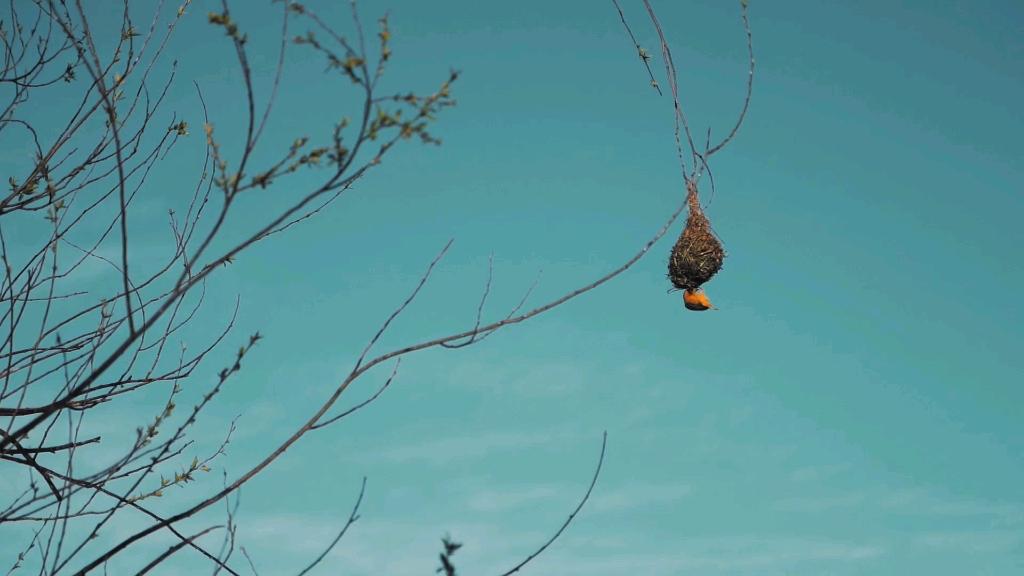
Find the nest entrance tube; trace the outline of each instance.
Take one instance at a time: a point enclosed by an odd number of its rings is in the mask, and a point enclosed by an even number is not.
[[[695,290],[708,281],[721,270],[726,253],[721,243],[711,230],[711,226],[701,207],[698,192],[695,184],[688,180],[687,185],[689,212],[685,228],[673,248],[669,259],[668,277],[677,290]]]

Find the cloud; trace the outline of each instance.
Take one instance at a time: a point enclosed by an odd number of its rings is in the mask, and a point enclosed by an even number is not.
[[[800,496],[781,499],[772,504],[775,510],[791,512],[818,512],[829,509],[857,506],[877,514],[888,515],[898,514],[925,517],[944,517],[952,520],[958,518],[988,518],[991,527],[1019,524],[1024,521],[1024,504],[1013,502],[990,502],[985,500],[949,497],[935,490],[920,488],[905,490],[895,490],[882,486],[845,494],[823,497]]]
[[[918,536],[913,541],[915,545],[937,551],[958,551],[976,553],[989,553],[1010,551],[1024,541],[1024,531],[989,531],[985,532],[977,531],[933,532]]]
[[[534,500],[553,498],[561,492],[558,488],[551,486],[534,486],[536,487],[517,490],[488,491],[475,494],[468,501],[469,508],[475,511],[493,513],[515,508]]]
[[[793,568],[808,562],[849,563],[872,559],[885,554],[885,549],[879,546],[867,546],[798,538],[769,538],[737,536],[733,537],[687,539],[680,542],[675,553],[665,554],[619,553],[581,553],[576,551],[571,555],[557,552],[548,556],[541,556],[530,572],[539,576],[596,576],[628,574],[663,575],[686,574],[775,574],[790,573]]]
[[[340,570],[352,575],[401,576],[431,571],[436,564],[442,536],[448,533],[465,547],[455,556],[460,572],[474,573],[473,566],[512,566],[511,558],[522,559],[517,550],[530,550],[543,543],[551,535],[523,530],[511,533],[494,524],[471,523],[420,517],[398,521],[364,519],[356,522],[320,566],[322,574],[336,573]],[[239,527],[239,544],[260,551],[261,560],[273,569],[259,572],[268,576],[274,574],[273,568],[280,568],[280,574],[293,574],[323,552],[344,525],[344,519],[323,516],[273,515],[262,517]]]
[[[792,474],[792,478],[794,482],[806,482],[825,479],[852,468],[849,462],[835,464],[809,467],[796,470]]]
[[[691,493],[692,487],[688,485],[665,484],[663,485],[638,485],[594,495],[588,503],[586,508],[595,511],[616,511],[643,507],[655,504],[666,504],[676,502],[683,499]]]
[[[575,427],[564,427],[540,432],[501,432],[452,437],[401,447],[393,448],[367,457],[382,460],[392,463],[403,463],[418,460],[430,461],[436,464],[444,464],[457,459],[478,458],[497,451],[514,451],[528,447],[569,441],[579,437]]]
[[[805,512],[819,512],[828,509],[853,506],[865,501],[868,496],[861,494],[852,494],[847,496],[810,498],[808,497],[797,497],[780,500],[773,504],[773,509],[780,511],[794,512],[798,511]]]
[[[506,363],[495,360],[490,363],[481,362],[460,364],[452,370],[449,383],[455,387],[479,390],[485,389],[495,394],[509,393],[526,396],[558,396],[582,389],[585,380],[582,369],[572,362],[524,363]]]
[[[88,252],[66,245],[62,245],[63,255],[60,260],[60,273],[68,273],[66,278],[58,281],[58,285],[65,290],[80,290],[87,286],[94,288],[100,286],[94,283],[101,279],[105,280],[120,279],[121,275],[119,271],[122,265],[121,245],[117,242],[108,241],[93,250],[91,245],[77,244]],[[136,239],[129,245],[129,270],[134,281],[138,282],[164,267],[174,254],[174,246],[172,242],[154,244],[140,242]],[[69,269],[74,265],[74,270]]]
[[[649,550],[651,534],[626,532],[611,539],[572,534],[573,526],[570,531],[529,565],[529,573],[538,576],[619,576],[626,573],[655,576],[681,574],[761,574],[782,573],[807,562],[852,563],[878,558],[886,553],[884,547],[805,538],[744,535],[674,540],[667,554]],[[552,535],[541,530],[510,529],[495,524],[424,519],[395,521],[359,520],[321,564],[323,574],[341,571],[354,575],[395,576],[426,572],[434,567],[440,546],[440,536],[448,532],[464,546],[454,558],[460,573],[490,573],[507,570],[529,556]],[[296,516],[271,516],[244,523],[239,530],[239,543],[258,552],[262,575],[292,573],[318,555],[332,540],[344,522],[339,518]]]
[[[664,484],[638,484],[611,490],[602,490],[599,485],[583,509],[589,512],[618,512],[646,507],[657,504],[668,504],[682,500],[692,492],[692,487],[688,485]],[[479,512],[498,512],[516,508],[537,500],[577,500],[582,497],[584,486],[558,486],[550,485],[529,485],[487,489],[470,497],[467,504],[470,509]]]
[[[929,506],[928,510],[930,514],[949,516],[989,516],[1008,521],[1008,523],[1020,522],[1024,517],[1024,507],[1018,504],[1011,503],[995,504],[974,500],[960,500],[935,503]]]
[[[757,407],[753,405],[748,405],[734,409],[731,411],[729,420],[730,426],[736,426],[746,421],[753,414]]]
[[[959,517],[982,516],[990,518],[993,525],[1017,524],[1024,521],[1024,504],[1013,502],[992,502],[977,499],[947,498],[924,489],[902,490],[890,494],[881,499],[883,508],[901,512],[929,516]]]

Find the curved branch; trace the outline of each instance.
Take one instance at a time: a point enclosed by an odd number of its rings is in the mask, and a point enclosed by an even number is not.
[[[358,511],[365,492],[366,482],[367,480],[365,476],[362,481],[362,486],[352,511],[348,520],[339,533],[327,548],[308,566],[296,576],[303,576],[311,570],[322,561],[327,554],[332,550],[344,535],[348,529],[355,521],[359,519]]]
[[[598,463],[593,477],[589,486],[583,498],[565,522],[560,528],[549,540],[523,561],[508,571],[503,573],[501,576],[509,576],[518,571],[524,566],[543,552],[560,536],[573,520],[583,507],[588,500],[597,481],[603,462],[605,454],[607,438],[606,430],[603,435],[602,445]]]

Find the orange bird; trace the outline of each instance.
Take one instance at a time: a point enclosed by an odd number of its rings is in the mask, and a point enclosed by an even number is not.
[[[685,307],[690,310],[697,311],[704,311],[710,309],[717,309],[711,305],[708,299],[702,290],[687,289],[684,292],[683,298]]]

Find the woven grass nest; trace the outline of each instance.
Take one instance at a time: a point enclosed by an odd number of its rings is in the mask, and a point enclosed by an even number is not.
[[[696,290],[721,270],[724,260],[727,255],[721,243],[712,231],[711,226],[701,207],[696,185],[688,181],[687,185],[689,210],[686,226],[674,246],[670,255],[668,267],[668,277],[676,290]]]

